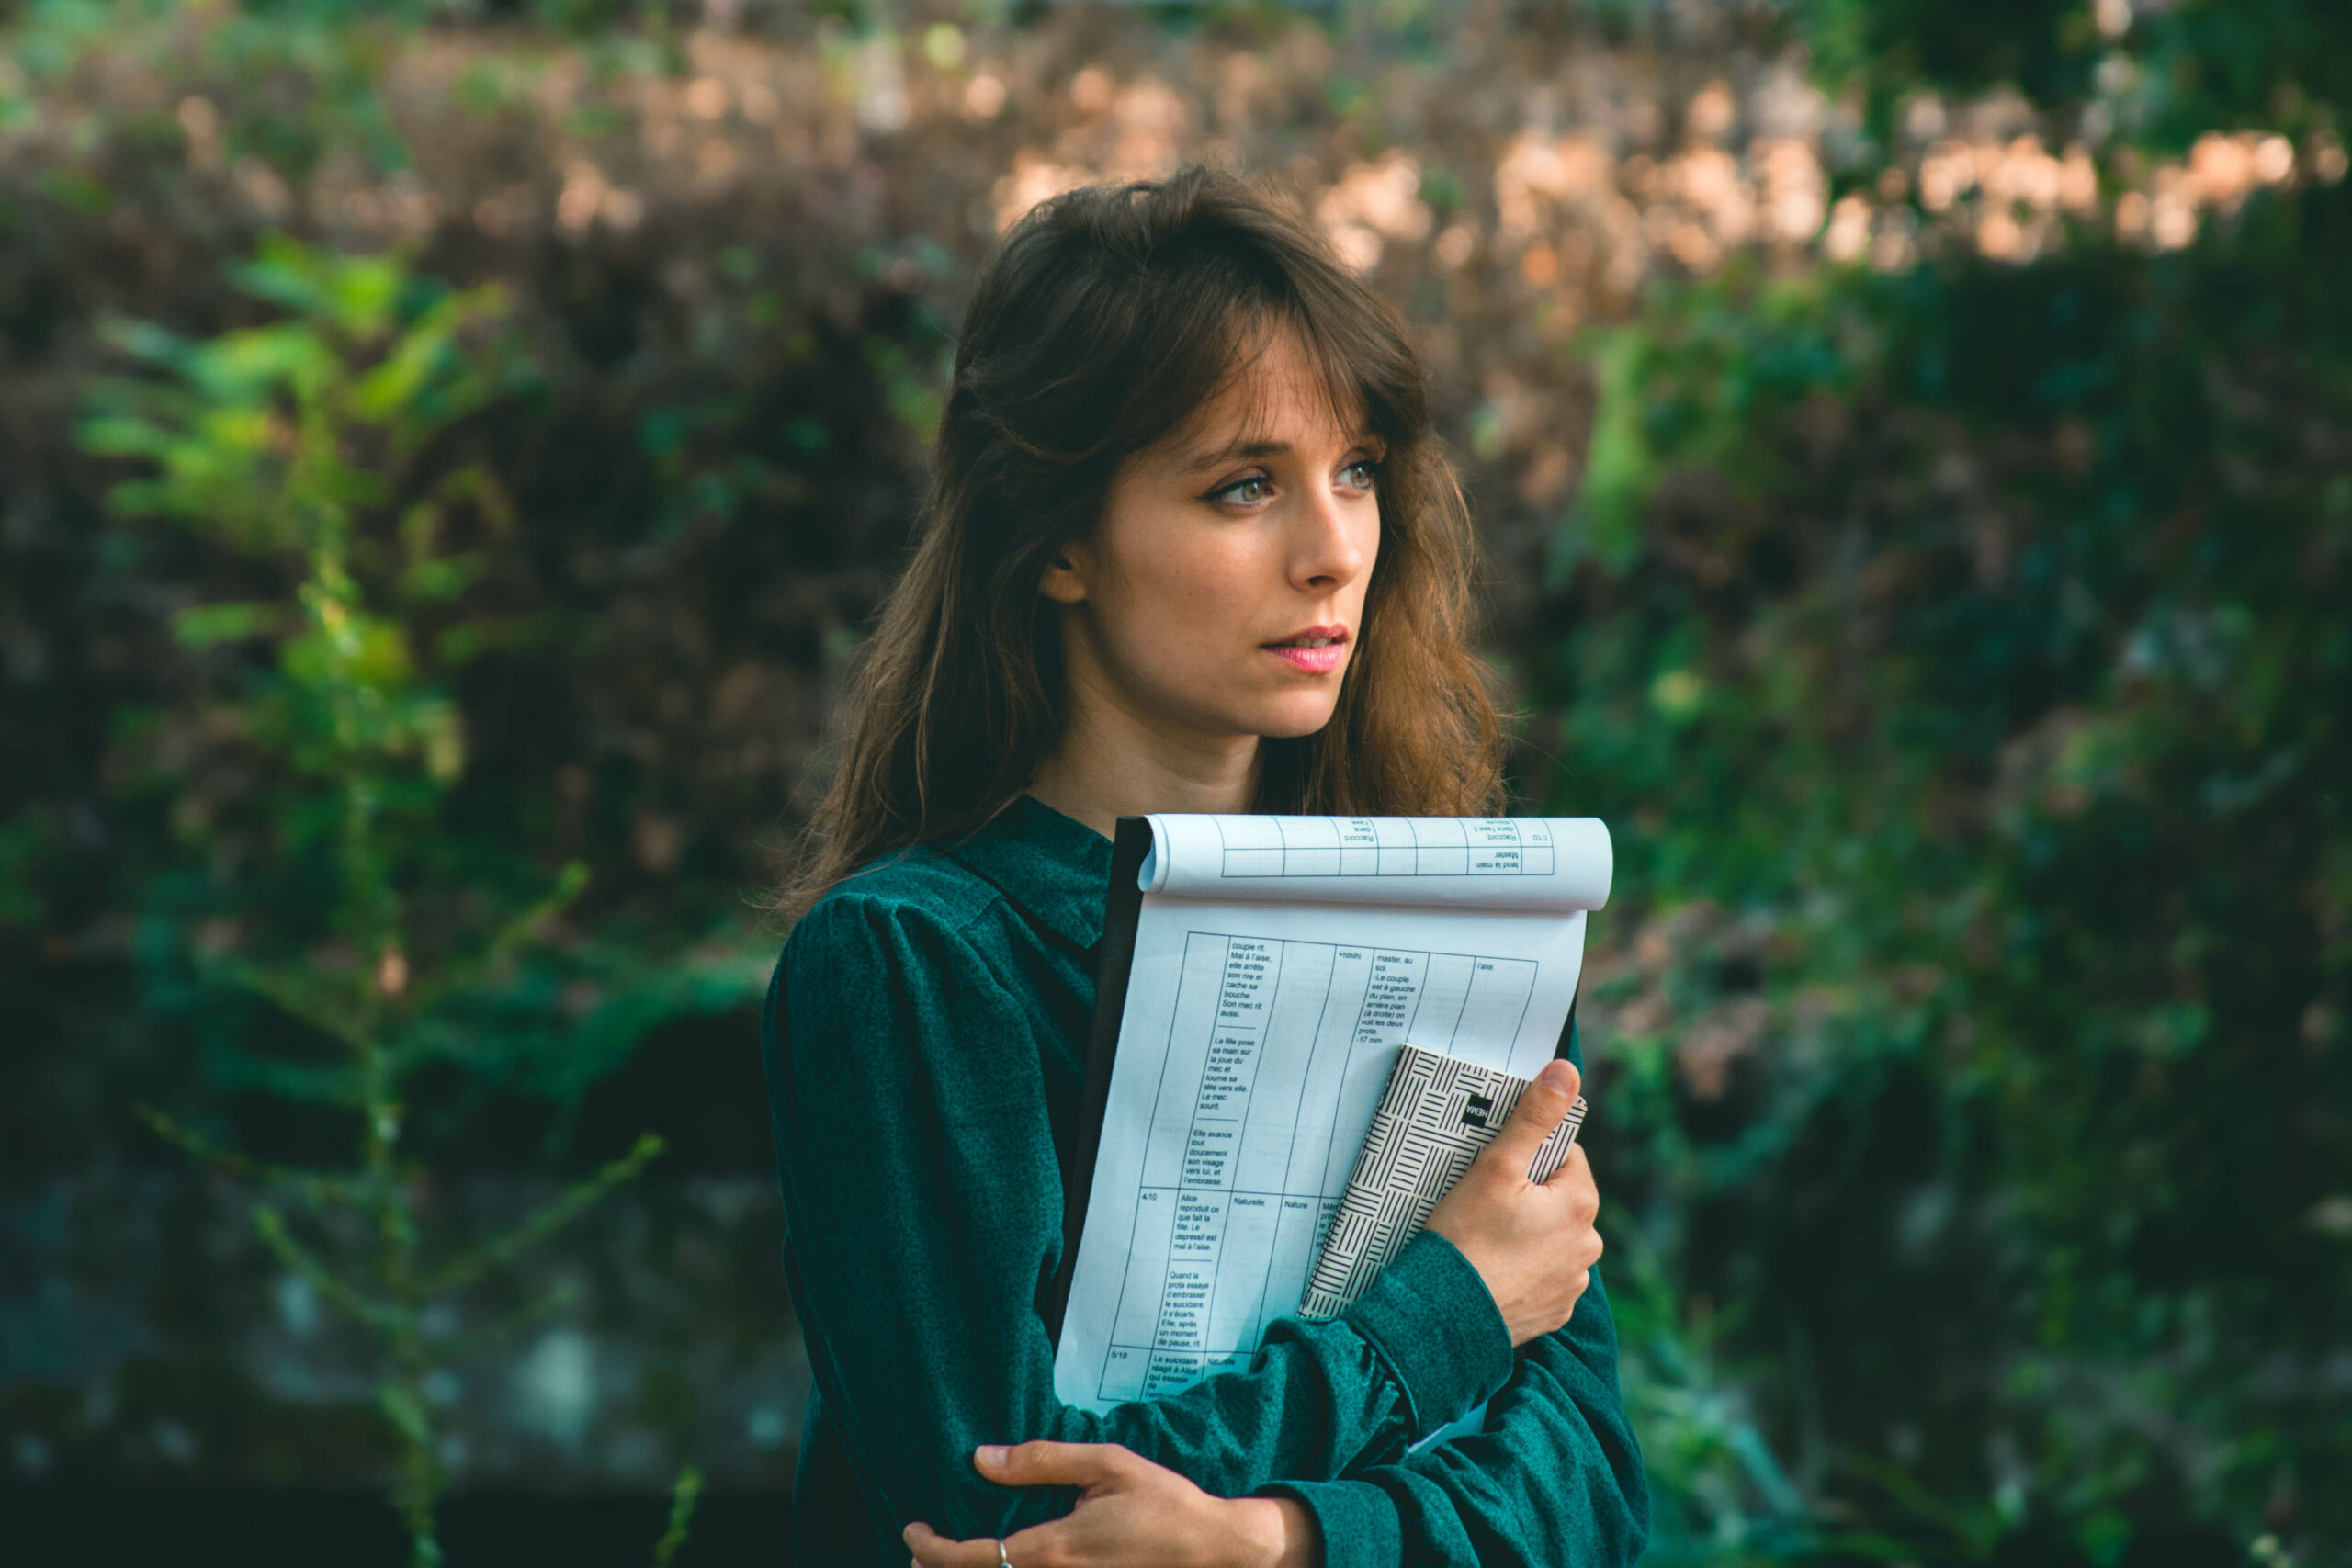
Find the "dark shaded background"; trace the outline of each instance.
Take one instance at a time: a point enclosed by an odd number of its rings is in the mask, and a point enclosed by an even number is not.
[[[386,1497],[400,1447],[381,1344],[257,1232],[251,1209],[293,1190],[219,1156],[345,1169],[363,1120],[348,1025],[398,1077],[401,1212],[453,1248],[559,1199],[653,1131],[665,1151],[566,1228],[425,1311],[410,1380],[447,1477],[449,1559],[645,1560],[683,1464],[708,1486],[680,1562],[771,1560],[807,1380],[780,1277],[754,1012],[779,936],[753,907],[816,778],[832,682],[900,557],[964,290],[1000,226],[1055,188],[1211,156],[1278,175],[1421,333],[1488,551],[1487,647],[1522,711],[1522,808],[1605,817],[1620,859],[1583,1008],[1625,1376],[1659,1495],[1656,1561],[2334,1562],[2352,1548],[2352,222],[2344,146],[2352,22],[2321,4],[1351,4],[1329,6],[51,4],[0,3],[0,1509],[43,1555],[394,1562],[407,1550]],[[377,635],[333,676],[391,738],[335,751],[296,610],[330,509]],[[275,326],[339,388],[428,338],[408,393],[307,436],[288,396],[239,383]],[[381,913],[334,836],[355,789],[380,802]],[[303,1254],[369,1265],[364,1215],[300,1222]],[[495,281],[501,308],[443,339],[426,330],[435,303]],[[380,319],[334,257],[382,258]],[[499,942],[573,863],[585,882]],[[317,453],[385,484],[342,492]]]

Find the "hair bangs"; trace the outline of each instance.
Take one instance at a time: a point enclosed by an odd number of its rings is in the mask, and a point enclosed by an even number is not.
[[[1362,311],[1321,310],[1295,290],[1227,303],[1215,331],[1195,334],[1174,349],[1184,360],[1181,421],[1159,424],[1150,438],[1196,436],[1208,410],[1230,390],[1239,400],[1239,441],[1253,441],[1266,434],[1266,411],[1288,390],[1254,371],[1285,338],[1299,348],[1312,378],[1311,395],[1319,401],[1331,428],[1350,437],[1375,437],[1391,449],[1417,439],[1420,422],[1418,375],[1408,352],[1400,355],[1382,321],[1361,320]]]

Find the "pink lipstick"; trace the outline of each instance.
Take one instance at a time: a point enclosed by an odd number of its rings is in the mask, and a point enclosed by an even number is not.
[[[1345,626],[1313,626],[1277,641],[1261,644],[1261,648],[1304,672],[1321,674],[1337,671],[1344,658],[1349,634]]]

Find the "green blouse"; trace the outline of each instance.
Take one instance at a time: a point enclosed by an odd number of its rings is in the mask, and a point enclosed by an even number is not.
[[[786,1220],[786,1271],[814,1374],[795,1489],[794,1560],[803,1565],[903,1563],[902,1526],[919,1518],[955,1539],[1004,1535],[1068,1512],[1073,1490],[998,1488],[972,1469],[974,1446],[1040,1438],[1122,1444],[1221,1496],[1290,1495],[1315,1514],[1328,1564],[1632,1562],[1647,1537],[1648,1499],[1639,1453],[1618,1391],[1614,1328],[1597,1275],[1567,1326],[1516,1350],[1481,1279],[1450,1242],[1423,1232],[1340,1320],[1277,1319],[1248,1368],[1211,1376],[1181,1393],[1092,1414],[1057,1401],[1042,1306],[1063,1250],[1058,1145],[1074,1134],[1112,846],[1097,832],[1024,795],[965,842],[885,856],[830,890],[790,932],[768,993],[762,1039]],[[1485,1400],[1484,1430],[1414,1446]]]

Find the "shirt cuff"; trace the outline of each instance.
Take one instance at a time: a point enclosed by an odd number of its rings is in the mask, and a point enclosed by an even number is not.
[[[1423,1229],[1378,1273],[1370,1289],[1350,1307],[1342,1318],[1369,1342],[1405,1393],[1413,1433],[1418,1436],[1453,1419],[1499,1391],[1514,1371],[1514,1350],[1508,1328],[1480,1275],[1453,1244],[1440,1234]]]
[[[1254,1495],[1290,1498],[1300,1503],[1314,1517],[1321,1539],[1323,1568],[1394,1568],[1404,1561],[1401,1522],[1395,1502],[1382,1487],[1360,1480],[1313,1483],[1282,1482],[1261,1488]]]

